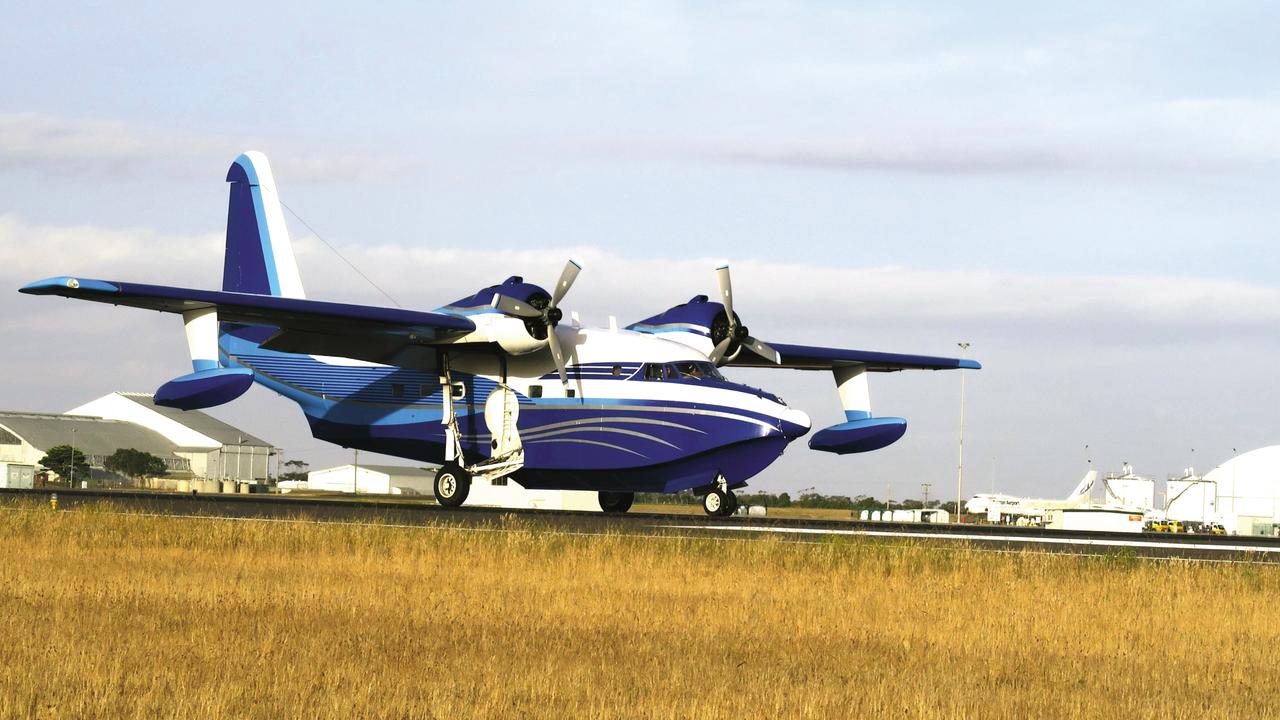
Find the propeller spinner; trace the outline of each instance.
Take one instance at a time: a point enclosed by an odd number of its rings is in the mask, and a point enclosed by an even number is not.
[[[542,309],[530,303],[499,294],[493,297],[493,307],[506,315],[523,319],[527,321],[541,322],[545,326],[548,343],[562,383],[567,388],[569,384],[566,366],[562,349],[554,329],[562,318],[563,314],[558,305],[575,281],[581,270],[581,265],[569,259],[553,291],[549,302]]]
[[[729,267],[725,265],[716,269],[716,276],[720,291],[720,300],[725,310],[726,324],[723,328],[713,326],[712,331],[713,338],[723,335],[707,358],[717,365],[722,365],[726,356],[732,357],[744,346],[758,355],[775,363],[782,362],[779,353],[765,343],[750,336],[748,328],[738,322],[738,318],[733,309],[733,300]]]

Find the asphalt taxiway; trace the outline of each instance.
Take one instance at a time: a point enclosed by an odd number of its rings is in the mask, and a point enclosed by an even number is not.
[[[0,497],[28,497],[46,503],[56,492],[59,510],[109,503],[129,512],[177,516],[328,522],[376,522],[397,526],[453,527],[500,531],[513,528],[584,534],[611,534],[756,539],[771,537],[794,542],[828,542],[838,538],[858,538],[920,542],[942,546],[961,544],[980,549],[1007,551],[1013,550],[1158,558],[1179,558],[1233,562],[1280,562],[1280,539],[1269,537],[1067,531],[987,525],[896,523],[738,516],[723,518],[671,513],[630,513],[619,515],[585,512],[475,507],[445,508],[428,501],[395,498],[307,497],[266,494],[235,495],[195,494],[89,489],[42,488],[27,490],[0,489]]]

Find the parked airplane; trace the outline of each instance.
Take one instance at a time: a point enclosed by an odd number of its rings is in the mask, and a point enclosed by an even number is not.
[[[843,454],[876,450],[897,441],[906,431],[904,418],[872,417],[866,374],[911,369],[981,368],[971,360],[760,342],[751,336],[734,309],[728,266],[716,269],[719,303],[703,295],[625,328],[587,328],[563,321],[560,305],[582,268],[571,260],[550,292],[517,276],[430,312],[351,305],[306,299],[268,161],[261,153],[248,152],[235,159],[226,178],[230,192],[222,291],[211,291],[62,276],[31,283],[21,293],[60,296],[182,314],[194,371],[164,384],[156,393],[156,403],[187,409],[210,407],[236,399],[255,381],[299,404],[316,437],[343,446],[442,464],[434,489],[438,502],[451,507],[464,503],[473,477],[496,479],[511,476],[526,488],[597,490],[604,511],[626,512],[636,492],[696,491],[709,515],[732,514],[737,502],[733,492],[779,457],[789,443],[810,431],[810,418],[771,393],[727,380],[717,369],[723,366],[832,371],[847,421],[816,433],[808,442],[812,449]]]
[[[1028,498],[998,493],[984,493],[976,494],[965,503],[965,512],[972,514],[985,514],[994,519],[996,516],[1015,517],[1043,517],[1048,510],[1083,507],[1091,504],[1093,489],[1098,477],[1097,471],[1089,470],[1068,496],[1064,499],[1036,498]]]

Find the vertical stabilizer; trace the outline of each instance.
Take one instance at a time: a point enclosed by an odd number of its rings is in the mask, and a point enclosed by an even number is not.
[[[269,163],[265,155],[255,150],[239,155],[230,168],[226,180],[231,183],[226,238],[223,290],[295,298],[305,297],[294,255]]]
[[[1079,503],[1087,503],[1091,497],[1093,488],[1098,476],[1097,470],[1089,470],[1066,500]]]

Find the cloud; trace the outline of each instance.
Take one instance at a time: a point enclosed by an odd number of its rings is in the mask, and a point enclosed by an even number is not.
[[[1132,275],[1058,276],[977,271],[941,271],[894,267],[840,267],[751,259],[732,262],[738,312],[762,334],[799,342],[793,333],[839,334],[850,327],[905,328],[894,335],[976,327],[990,337],[1054,336],[1142,344],[1175,338],[1251,337],[1280,325],[1280,288],[1221,279]],[[336,249],[405,307],[431,309],[517,274],[536,284],[552,285],[567,259],[575,258],[586,266],[566,307],[579,310],[585,320],[604,325],[610,313],[629,323],[701,294],[716,295],[713,270],[724,258],[632,258],[589,247],[497,250],[421,247],[400,242],[372,245],[339,244]],[[11,287],[46,276],[63,274],[208,287],[220,287],[223,232],[215,231],[193,236],[173,236],[150,229],[36,225],[11,214],[0,216],[0,278]],[[313,298],[387,305],[387,300],[306,230],[294,225],[293,238],[305,285]]]
[[[312,147],[294,140],[266,137],[239,140],[228,137],[100,119],[29,113],[0,113],[0,172],[29,170],[58,175],[127,176],[151,175],[207,179],[210,167],[222,166],[245,149],[268,148],[291,168],[290,181],[310,182],[372,180],[405,172],[409,168],[405,161],[351,147],[339,150]]]

